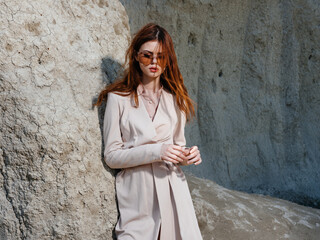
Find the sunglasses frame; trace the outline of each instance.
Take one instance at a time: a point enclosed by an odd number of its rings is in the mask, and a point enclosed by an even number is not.
[[[157,65],[162,66],[162,67],[165,66],[165,57],[163,52],[159,53],[161,54],[159,57],[158,53],[155,58],[153,52],[145,50],[137,53],[137,60],[141,63],[146,66],[150,65],[152,63],[154,58],[158,59],[157,60]],[[150,55],[150,57],[145,56],[147,55]]]

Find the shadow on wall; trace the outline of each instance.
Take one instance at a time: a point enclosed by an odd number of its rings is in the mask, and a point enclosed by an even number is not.
[[[100,64],[102,75],[102,81],[105,86],[106,86],[112,83],[117,80],[118,77],[123,73],[123,69],[122,65],[118,62],[109,57],[108,57],[101,59],[101,66]],[[98,115],[99,125],[101,136],[101,160],[105,170],[109,172],[114,176],[120,171],[116,169],[112,169],[108,167],[104,160],[104,150],[103,129],[103,124],[106,105],[106,101],[104,101],[98,108]],[[92,107],[97,102],[98,98],[98,96],[94,96],[92,99]],[[113,232],[113,240],[116,240],[116,237],[114,229]],[[119,210],[118,210],[118,214],[119,214]],[[117,204],[117,210],[118,206]]]
[[[109,57],[104,57],[101,61],[102,83],[106,86],[114,82],[122,74],[123,70],[123,69],[122,65],[118,62]],[[101,136],[101,142],[102,140],[101,149],[101,160],[105,169],[109,172],[114,176],[117,174],[118,170],[112,169],[107,166],[104,160],[104,151],[103,130],[103,124],[106,105],[106,101],[104,101],[98,108],[98,113],[99,125]],[[94,96],[92,99],[92,105],[94,108],[94,104],[98,101],[98,96]]]

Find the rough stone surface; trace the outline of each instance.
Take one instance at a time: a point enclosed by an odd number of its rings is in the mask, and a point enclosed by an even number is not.
[[[143,25],[151,21],[158,23],[167,29],[173,38],[180,66],[189,92],[198,105],[197,119],[186,129],[188,145],[199,145],[204,162],[201,166],[189,168],[195,175],[211,179],[228,188],[269,194],[312,206],[320,207],[320,53],[319,41],[320,37],[320,2],[313,0],[282,1],[250,0],[241,1],[229,0],[225,1],[213,0],[141,0],[137,1],[121,0],[129,16],[130,29],[133,34]]]
[[[112,231],[117,219],[113,172],[103,164],[100,125],[103,112],[93,108],[92,104],[103,85],[116,77],[130,38],[127,14],[124,9],[129,13],[132,32],[151,20],[159,22],[169,30],[175,42],[181,68],[191,94],[198,102],[198,120],[187,128],[187,137],[190,145],[199,144],[205,161],[200,168],[192,168],[193,173],[213,179],[230,188],[273,193],[296,199],[319,200],[319,118],[320,114],[319,105],[319,5],[318,1],[240,1],[175,1],[171,0],[123,1],[125,8],[117,0],[50,1],[0,0],[0,239],[112,239]],[[201,229],[205,239],[316,239],[319,234],[319,211],[276,199],[227,190],[210,181],[188,177]]]
[[[101,156],[101,133],[99,127],[98,111],[91,106],[102,86],[102,82],[111,80],[103,72],[109,68],[111,75],[118,64],[124,60],[124,53],[130,38],[127,14],[121,3],[115,0],[85,1],[68,1],[62,0],[54,1],[0,0],[0,124],[1,128],[0,143],[0,239],[111,239],[113,228],[117,218],[117,211],[115,201],[114,179],[110,170],[104,168]]]
[[[320,235],[320,210],[302,206],[296,204],[291,202],[261,195],[249,194],[226,189],[209,180],[200,179],[192,176],[187,176],[189,185],[198,219],[199,224],[204,240],[227,240],[231,239],[244,240],[283,240],[287,239],[294,240],[318,240]]]

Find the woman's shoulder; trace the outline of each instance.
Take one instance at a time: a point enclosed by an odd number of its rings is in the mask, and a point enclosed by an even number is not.
[[[126,109],[130,106],[131,106],[133,101],[132,94],[125,95],[126,93],[121,92],[117,92],[113,91],[115,92],[109,92],[108,95],[107,102],[110,102],[110,104],[119,106],[120,109]]]
[[[177,102],[177,98],[175,94],[170,92],[169,90],[165,89],[163,89],[164,96],[167,100],[171,102],[170,105],[175,109],[178,114],[183,113],[183,112],[180,108]]]
[[[111,99],[118,101],[125,101],[129,99],[130,99],[130,94],[126,95],[126,93],[118,92],[114,91],[116,92],[109,92],[108,95],[108,100]]]
[[[176,95],[173,93],[172,93],[168,90],[164,88],[163,87],[162,93],[164,97],[165,98],[172,102],[175,106],[176,104]]]

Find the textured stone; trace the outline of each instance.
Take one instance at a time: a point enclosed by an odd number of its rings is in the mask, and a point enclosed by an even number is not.
[[[191,96],[198,104],[197,120],[188,126],[186,132],[188,145],[199,145],[204,162],[201,166],[187,168],[198,176],[211,179],[229,188],[269,194],[312,206],[320,206],[320,93],[320,50],[319,46],[320,32],[320,2],[312,0],[302,1],[268,1],[264,0],[254,1],[223,1],[185,0],[181,1],[165,0],[143,0],[135,1],[121,0],[125,7],[129,17],[130,28],[132,33],[150,21],[158,23],[167,29],[173,37],[180,67]]]
[[[103,168],[101,136],[98,111],[91,106],[105,82],[112,80],[103,72],[109,69],[111,74],[123,59],[130,38],[127,15],[122,5],[117,0],[103,1],[53,1],[1,0],[0,5],[0,122],[1,129],[0,142],[1,149],[0,160],[0,203],[0,239],[111,239],[113,228],[117,218],[117,211],[115,201],[114,179],[111,171]],[[111,58],[115,65],[106,64]]]
[[[0,239],[112,239],[112,231],[117,219],[113,172],[104,165],[102,159],[101,124],[102,108],[98,111],[91,106],[102,86],[116,77],[130,38],[127,14],[122,5],[116,0],[70,1],[62,0],[54,1],[0,0],[0,209]],[[181,68],[191,95],[198,103],[198,119],[187,127],[188,143],[200,145],[204,162],[201,167],[190,167],[195,174],[212,179],[230,188],[273,194],[305,203],[316,205],[319,198],[319,138],[320,134],[319,85],[319,3],[315,1],[237,1],[210,1],[202,0],[166,1],[122,1],[129,15],[132,33],[151,20],[156,21],[168,29],[174,39]],[[189,177],[189,183],[204,239],[315,239],[319,234],[319,211],[276,199],[227,190],[210,181]]]
[[[313,240],[318,240],[320,235],[320,210],[302,206],[286,201],[260,195],[243,193],[226,189],[209,180],[200,179],[192,176],[187,176],[190,189],[199,223],[204,240],[224,239],[251,240],[285,240],[283,239],[298,240],[304,239]]]

